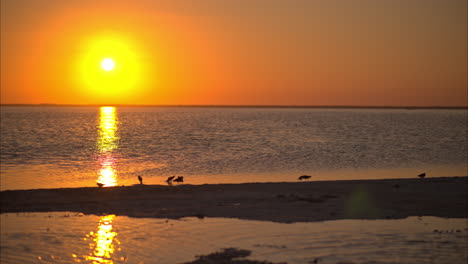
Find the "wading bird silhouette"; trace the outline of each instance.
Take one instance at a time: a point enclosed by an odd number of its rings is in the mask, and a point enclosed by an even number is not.
[[[184,181],[184,177],[183,176],[179,176],[174,180],[172,181],[176,182],[180,182],[179,183]]]
[[[171,176],[167,178],[166,182],[168,183],[172,181],[175,177],[176,176]]]
[[[312,177],[308,175],[303,175],[299,177],[298,176],[298,180],[304,180],[309,179]]]

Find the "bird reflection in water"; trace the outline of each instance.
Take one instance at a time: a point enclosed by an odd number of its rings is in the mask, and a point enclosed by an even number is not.
[[[107,216],[102,216],[99,223],[97,232],[92,231],[83,239],[87,241],[90,240],[89,247],[92,250],[89,255],[85,257],[86,261],[89,261],[89,263],[98,264],[114,264],[113,256],[115,251],[120,251],[120,243],[117,237],[117,232],[113,231],[112,222],[116,215],[105,215]]]
[[[100,110],[99,126],[98,129],[99,134],[97,142],[98,159],[99,159],[100,168],[98,171],[98,177],[97,181],[98,185],[102,183],[104,187],[109,186],[117,186],[117,176],[115,167],[116,163],[113,151],[118,148],[118,142],[119,138],[117,134],[118,123],[117,118],[116,107],[101,107]]]

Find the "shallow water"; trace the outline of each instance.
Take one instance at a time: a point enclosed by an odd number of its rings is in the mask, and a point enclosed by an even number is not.
[[[467,168],[466,160],[468,144],[466,136],[467,128],[466,124],[467,112],[463,110],[348,109],[237,108],[90,107],[1,107],[0,148],[2,190],[11,189],[21,189],[96,186],[96,180],[108,186],[136,184],[136,175],[141,175],[147,184],[162,184],[169,175],[184,175],[188,184],[239,182],[293,181],[301,174],[311,174],[315,180],[357,179],[362,178],[371,179],[401,177],[412,177],[424,171],[429,176],[465,176]]]
[[[281,224],[269,222],[219,218],[186,218],[179,220],[136,218],[110,215],[102,216],[84,215],[76,213],[25,213],[17,214],[9,213],[1,215],[1,244],[0,259],[2,263],[160,263],[174,264],[193,260],[196,255],[203,255],[218,251],[222,248],[234,247],[253,251],[249,259],[303,264],[318,258],[321,263],[336,263],[345,261],[355,263],[465,263],[468,259],[468,219],[448,219],[433,217],[413,217],[397,220],[342,220],[307,223]]]

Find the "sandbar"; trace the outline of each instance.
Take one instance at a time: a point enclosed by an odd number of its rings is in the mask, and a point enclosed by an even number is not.
[[[271,183],[217,184],[195,185],[182,184],[174,186],[152,185],[119,186],[102,188],[94,187],[22,190],[9,190],[0,192],[1,213],[16,212],[45,212],[68,211],[99,215],[110,214],[138,217],[167,218],[200,217],[221,217],[289,223],[345,219],[395,219],[413,216],[434,216],[450,218],[468,218],[468,177],[453,177],[402,179],[293,182]]]

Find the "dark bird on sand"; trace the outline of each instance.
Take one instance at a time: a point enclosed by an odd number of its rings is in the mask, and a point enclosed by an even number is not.
[[[177,178],[172,181],[177,182],[183,182],[184,181],[184,177],[182,176],[178,176]]]
[[[420,178],[424,178],[426,175],[426,173],[422,173],[417,176]]]
[[[100,188],[104,186],[104,184],[102,183],[97,182],[98,187]]]
[[[308,175],[303,175],[299,177],[298,176],[298,180],[304,180],[309,179],[312,177]]]
[[[167,178],[166,182],[171,182],[175,177],[176,176],[171,176]]]
[[[141,176],[138,176],[138,180],[140,181],[140,184],[143,184],[143,180]]]

